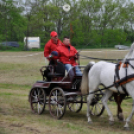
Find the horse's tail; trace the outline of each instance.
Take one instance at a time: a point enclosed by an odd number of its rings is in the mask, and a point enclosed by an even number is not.
[[[90,62],[85,68],[83,72],[81,84],[81,87],[80,87],[82,95],[85,95],[89,93],[88,82],[88,73],[90,69],[95,63],[96,62]]]

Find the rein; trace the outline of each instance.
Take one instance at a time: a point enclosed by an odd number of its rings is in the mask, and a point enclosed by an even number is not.
[[[108,59],[98,58],[90,57],[82,55],[79,56],[89,59],[99,60],[110,61],[118,61],[118,62],[124,59]],[[128,60],[134,60],[134,58],[128,58],[130,59],[125,59]]]
[[[111,85],[102,89],[99,89],[95,91],[93,91],[86,95],[88,95],[93,94],[99,91],[101,92],[102,91],[110,88],[114,86],[114,84]]]
[[[97,58],[85,56],[83,55],[79,55],[82,57],[89,59],[99,60],[110,61],[121,61],[123,59],[109,59]]]

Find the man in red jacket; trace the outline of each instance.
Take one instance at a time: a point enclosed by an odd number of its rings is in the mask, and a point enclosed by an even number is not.
[[[70,40],[69,37],[64,37],[63,42],[63,44],[62,45],[57,47],[57,50],[60,63],[61,61],[64,65],[66,70],[69,71],[74,65],[75,67],[76,75],[77,75],[81,76],[82,74],[80,70],[77,65],[78,65],[75,60],[76,60],[77,57],[78,59],[77,54],[78,53],[77,50],[70,44]]]
[[[51,52],[56,50],[57,46],[63,45],[62,44],[62,42],[58,39],[58,35],[57,32],[53,31],[50,33],[50,35],[51,39],[45,44],[44,51],[44,57],[46,57],[49,61],[50,58],[48,57],[51,57]]]

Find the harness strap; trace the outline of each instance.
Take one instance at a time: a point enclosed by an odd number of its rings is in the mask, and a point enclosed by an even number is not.
[[[126,72],[126,82],[128,79],[127,70],[129,63],[130,62],[126,61],[123,66],[125,68]],[[121,85],[122,88],[126,95],[127,94],[128,95],[127,91],[125,90],[127,89],[122,86],[124,85]]]
[[[134,66],[129,62],[128,62],[130,66],[134,69]]]
[[[101,91],[104,90],[108,89],[114,86],[114,84],[111,85],[107,87],[102,88],[104,89],[99,89],[95,91],[89,92],[90,93],[86,95],[88,95],[93,94],[101,90]]]
[[[116,84],[117,82],[119,86],[120,84],[120,86],[125,84],[134,80],[134,74],[127,76],[127,80],[126,82],[126,77],[123,78],[115,82]]]
[[[116,89],[117,87],[118,94],[120,94],[118,87],[121,86],[122,90],[126,93],[125,94],[129,95],[128,94],[125,87],[124,88],[123,84],[120,84],[120,81],[123,79],[120,79],[119,72],[122,62],[120,62],[116,65],[115,70],[114,82]],[[126,79],[123,81],[127,81],[128,77],[127,76],[127,69],[129,63],[127,62],[126,61],[123,65],[124,68],[125,66],[126,70],[126,77],[123,77]],[[118,80],[117,82],[116,80],[116,76]]]
[[[114,82],[116,88],[118,92],[118,95],[120,95],[120,93],[118,87],[120,86],[118,82],[116,82],[116,78],[117,78],[119,82],[120,79],[119,72],[122,62],[120,62],[116,65],[115,69]]]
[[[121,61],[120,63],[116,65],[115,69],[115,73],[118,79],[120,79],[119,74],[120,67],[121,65]]]
[[[120,93],[118,87],[120,86],[118,82],[116,82],[116,75],[114,75],[114,85],[116,88],[118,92],[119,95]]]
[[[124,63],[123,66],[125,68],[127,68],[129,64],[130,63]]]

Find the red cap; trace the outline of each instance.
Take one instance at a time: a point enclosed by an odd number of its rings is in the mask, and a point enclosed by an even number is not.
[[[58,35],[57,32],[53,31],[50,33],[51,38],[52,37],[54,37]]]

